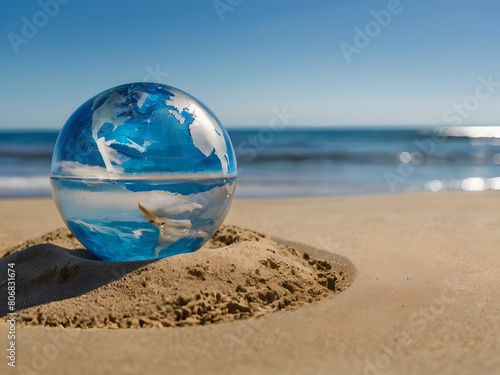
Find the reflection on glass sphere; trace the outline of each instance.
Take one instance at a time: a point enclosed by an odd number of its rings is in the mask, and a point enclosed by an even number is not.
[[[230,207],[236,184],[236,161],[231,143],[226,131],[212,112],[198,100],[182,91],[169,86],[153,83],[133,83],[112,88],[92,98],[75,111],[60,132],[53,155],[51,181],[53,197],[66,224],[81,243],[101,259],[112,261],[123,261],[159,258],[197,250],[209,239],[222,223]]]

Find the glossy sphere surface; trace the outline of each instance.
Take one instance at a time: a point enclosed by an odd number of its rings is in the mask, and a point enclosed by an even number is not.
[[[236,184],[236,160],[228,134],[213,113],[199,101],[182,91],[169,86],[153,83],[134,83],[116,87],[99,94],[82,105],[67,121],[60,133],[53,153],[51,183],[53,196],[61,215],[72,232],[83,245],[101,259],[115,261],[154,259],[197,250],[209,239],[222,223],[230,207]]]

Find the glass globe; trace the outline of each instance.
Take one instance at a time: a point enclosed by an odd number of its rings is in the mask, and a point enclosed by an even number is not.
[[[176,88],[156,83],[133,83],[115,87],[93,97],[76,110],[60,132],[53,155],[51,171],[51,184],[53,197],[66,224],[79,241],[99,258],[110,261],[124,261],[160,258],[198,250],[214,234],[228,213],[235,189],[237,172],[234,152],[227,132],[213,113],[197,99]]]

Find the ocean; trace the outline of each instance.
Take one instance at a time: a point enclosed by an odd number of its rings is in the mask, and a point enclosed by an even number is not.
[[[273,129],[269,127],[249,129],[228,129],[237,156],[238,166],[238,179],[236,198],[262,198],[363,195],[455,190],[500,190],[500,127],[473,127],[429,128],[329,128]],[[52,151],[58,135],[58,131],[0,131],[0,197],[50,197],[49,177]]]

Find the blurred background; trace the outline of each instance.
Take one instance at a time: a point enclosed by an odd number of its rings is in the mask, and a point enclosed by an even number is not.
[[[0,0],[0,24],[2,39],[0,46],[0,197],[50,196],[49,176],[52,150],[59,131],[72,113],[87,100],[102,91],[126,82],[151,81],[178,87],[207,104],[229,131],[239,164],[238,198],[386,194],[427,191],[500,189],[500,22],[500,2],[493,0],[392,0],[388,1],[198,0],[166,1]]]

